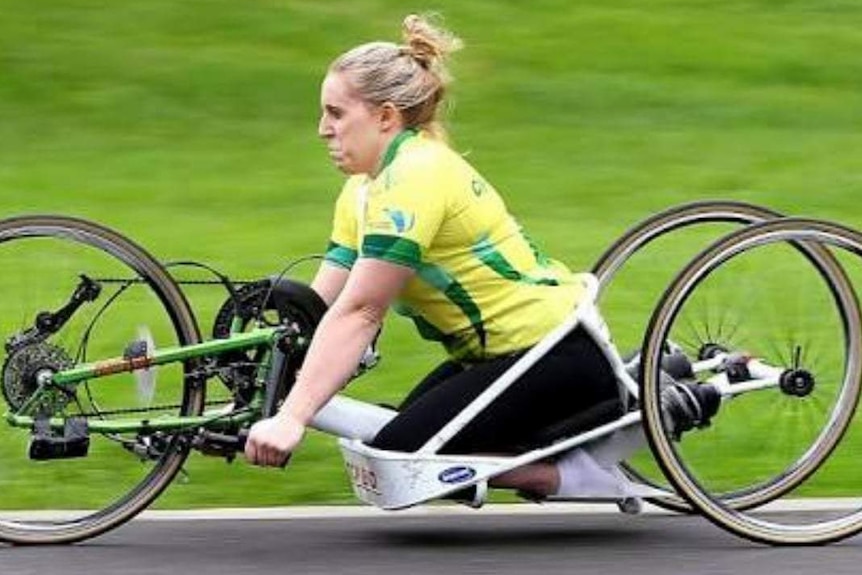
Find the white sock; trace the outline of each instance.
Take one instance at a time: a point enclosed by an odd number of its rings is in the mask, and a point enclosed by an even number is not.
[[[618,489],[618,481],[609,471],[601,467],[584,449],[576,448],[557,462],[557,467],[560,477],[559,487],[556,495],[560,496],[573,497],[622,496]]]
[[[635,483],[629,480],[615,464],[608,467],[600,465],[585,449],[577,448],[567,454],[557,462],[557,468],[560,478],[558,490],[554,496],[564,498],[606,498],[619,499],[629,497],[645,497],[663,495],[663,491],[657,490],[649,486]]]
[[[595,440],[585,447],[594,460],[602,467],[610,468],[629,457],[648,444],[641,425],[632,425],[620,429],[609,435]]]

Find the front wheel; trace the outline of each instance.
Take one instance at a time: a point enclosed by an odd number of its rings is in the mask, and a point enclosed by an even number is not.
[[[809,545],[835,541],[862,531],[862,505],[857,491],[855,465],[862,438],[852,424],[859,398],[862,373],[862,319],[856,294],[848,278],[859,276],[862,235],[849,229],[820,221],[787,218],[750,226],[726,236],[702,252],[671,282],[649,322],[642,349],[640,400],[650,447],[666,478],[693,508],[724,529],[754,541],[780,545]],[[669,345],[681,346],[687,354],[703,360],[707,368],[688,384],[703,408],[703,398],[721,396],[714,416],[680,432],[680,413],[661,380],[661,357]],[[733,504],[748,493],[775,503],[751,509]],[[715,332],[698,331],[699,316],[712,315]],[[709,364],[709,356],[730,351],[721,365]],[[823,253],[828,245],[836,259],[813,259],[810,255]]]
[[[175,282],[149,254],[125,237],[100,225],[78,219],[53,216],[30,216],[0,220],[0,327],[3,400],[9,413],[41,419],[75,417],[91,425],[199,413],[203,410],[203,386],[191,385],[192,363],[167,365],[139,372],[110,375],[46,393],[43,384],[45,376],[92,361],[125,355],[150,346],[181,346],[201,341],[195,318]],[[0,540],[19,544],[72,542],[86,539],[119,525],[145,508],[172,481],[190,450],[184,437],[134,431],[89,434],[89,452],[83,457],[33,461],[28,456],[32,434],[28,428],[0,422]]]

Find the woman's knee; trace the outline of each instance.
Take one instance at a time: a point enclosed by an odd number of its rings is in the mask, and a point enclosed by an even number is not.
[[[417,434],[408,432],[397,425],[390,423],[378,432],[369,445],[374,448],[388,451],[411,452],[418,450],[424,442],[417,440]]]

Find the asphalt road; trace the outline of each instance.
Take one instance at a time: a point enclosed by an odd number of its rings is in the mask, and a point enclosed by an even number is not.
[[[423,516],[391,514],[386,516],[270,519],[207,519],[137,520],[101,537],[75,545],[48,547],[0,547],[0,574],[41,574],[85,575],[120,574],[195,573],[240,575],[263,573],[294,574],[471,574],[486,573],[495,575],[568,573],[605,575],[623,573],[664,575],[678,573],[785,575],[858,573],[862,564],[862,536],[829,546],[812,548],[771,548],[749,543],[724,533],[701,518],[666,515],[626,516],[618,513],[525,515],[509,516],[479,512],[456,515]]]

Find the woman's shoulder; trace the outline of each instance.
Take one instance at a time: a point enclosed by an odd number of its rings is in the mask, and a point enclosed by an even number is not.
[[[336,209],[353,209],[356,204],[358,196],[358,191],[367,180],[367,176],[361,175],[352,175],[346,179],[336,200]]]
[[[367,176],[360,174],[352,175],[345,180],[340,193],[340,197],[355,195],[358,189],[368,180]]]
[[[408,146],[405,146],[404,153],[397,156],[392,166],[393,170],[399,177],[437,187],[444,182],[463,179],[476,172],[463,156],[454,150],[445,142],[420,133],[417,137],[410,141]]]

